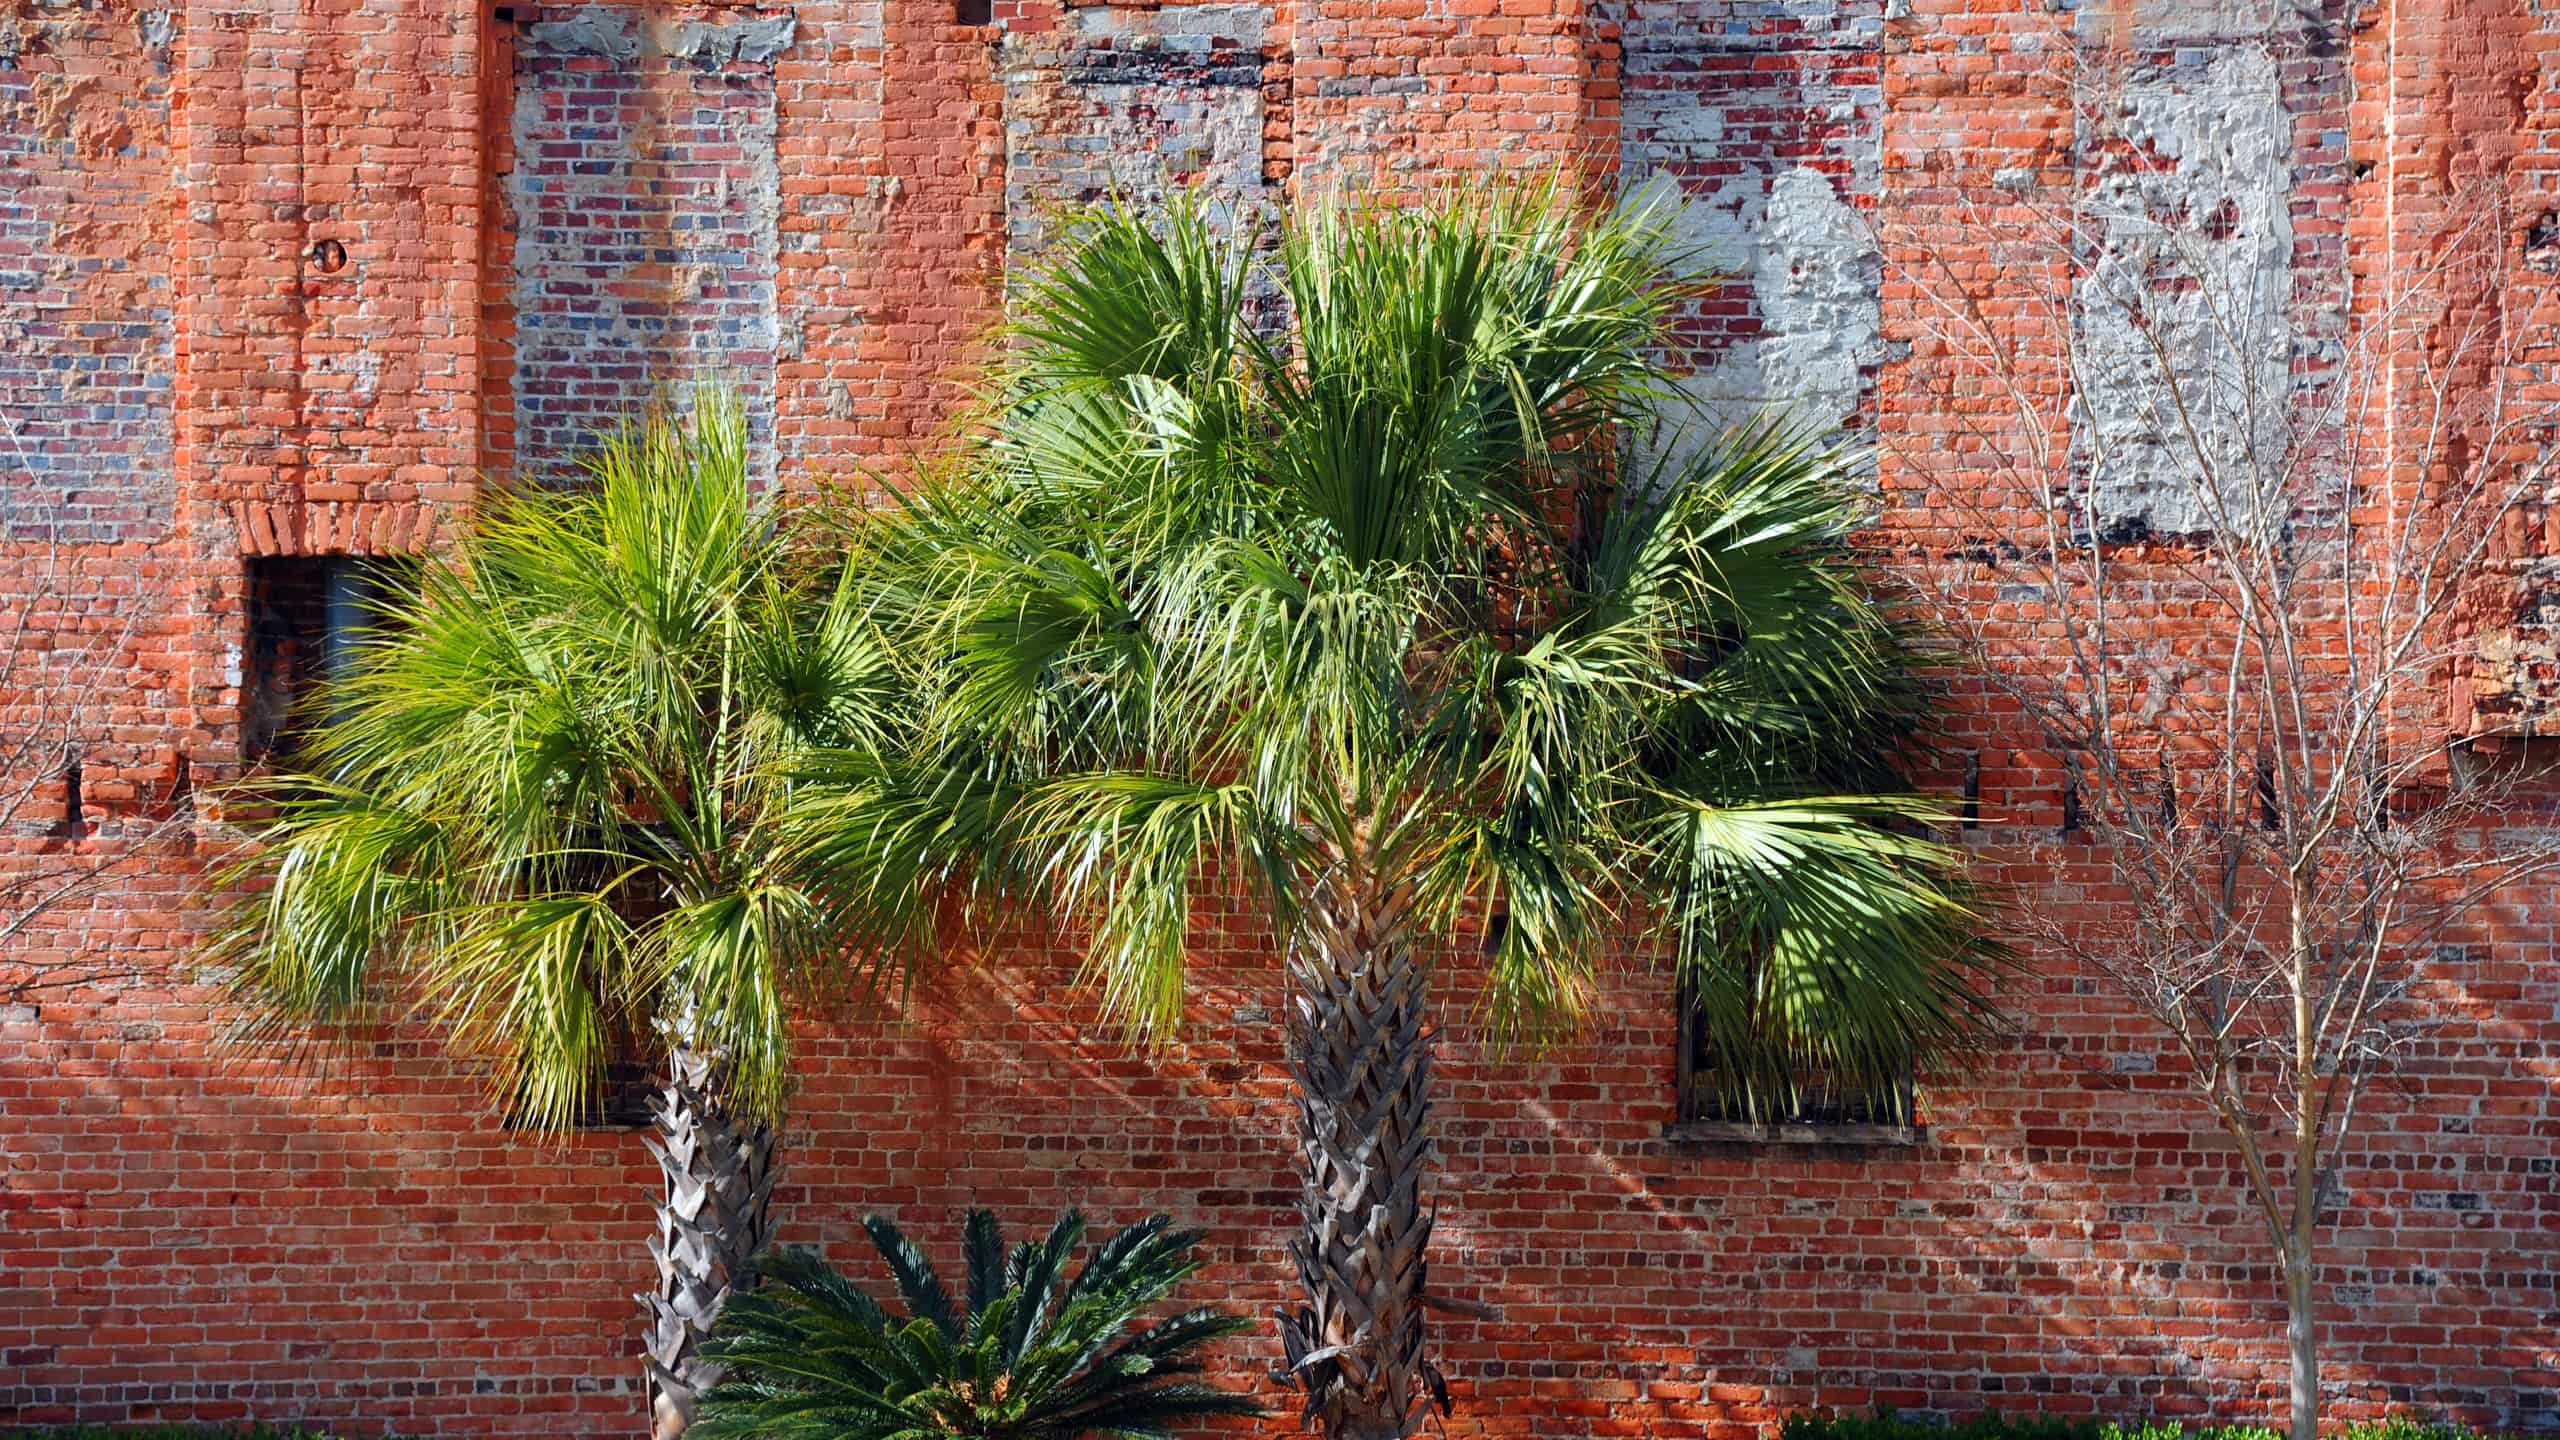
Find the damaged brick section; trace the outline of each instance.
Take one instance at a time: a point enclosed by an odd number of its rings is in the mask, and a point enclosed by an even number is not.
[[[1679,334],[1692,394],[1714,415],[1731,419],[1772,405],[1799,406],[1806,419],[1871,432],[1876,416],[1875,382],[1883,356],[1878,293],[1881,265],[1868,217],[1879,192],[1882,0],[1852,0],[1812,5],[1771,0],[1649,0],[1608,6],[1622,32],[1621,176],[1628,189],[1673,187],[1692,202],[1681,213],[1683,239],[1700,261],[1730,279],[1683,317]]]
[[[10,539],[109,543],[152,539],[167,529],[171,504],[173,339],[165,196],[169,179],[170,29],[166,10],[14,8],[0,16],[0,498],[0,527]]]
[[[763,477],[774,473],[772,388],[777,345],[776,266],[779,209],[774,62],[793,42],[792,16],[730,10],[656,11],[594,6],[518,12],[510,196],[514,225],[516,462],[528,476],[558,476],[604,430],[653,397],[716,378],[738,387],[747,405],[755,469]]]
[[[1208,4],[1143,11],[1095,7],[1068,10],[1056,29],[1010,34],[1003,43],[1009,252],[1018,260],[1036,253],[1048,239],[1062,208],[1114,196],[1146,204],[1182,187],[1203,187],[1225,207],[1228,218],[1251,221],[1274,197],[1266,192],[1263,163],[1265,38],[1272,19],[1269,6]]]
[[[2203,462],[2219,482],[2225,516],[2235,516],[2261,477],[2299,463],[2300,421],[2337,364],[2317,347],[2340,332],[2344,290],[2333,232],[2338,142],[2302,122],[2342,104],[2340,64],[2260,2],[2218,6],[2165,4],[2083,16],[2082,102],[2076,124],[2079,230],[2091,256],[2091,279],[2072,299],[2073,346],[2084,372],[2072,456],[2087,478],[2096,533],[2110,541],[2193,534],[2210,528]]]

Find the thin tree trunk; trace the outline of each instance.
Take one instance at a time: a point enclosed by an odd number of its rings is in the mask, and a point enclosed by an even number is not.
[[[681,1043],[669,1051],[669,1084],[651,1103],[659,1133],[649,1143],[662,1168],[665,1183],[650,1244],[660,1275],[655,1292],[638,1296],[647,1317],[645,1372],[649,1381],[653,1440],[675,1440],[695,1419],[697,1396],[718,1379],[719,1369],[698,1353],[730,1293],[771,1237],[770,1204],[778,1137],[769,1123],[741,1124],[714,1100],[715,1059]]]
[[[2318,1440],[2320,1398],[2316,1282],[2306,1251],[2303,1258],[2287,1260],[2285,1272],[2288,1318],[2287,1335],[2290,1358],[2290,1440]]]
[[[2290,1236],[2279,1237],[2286,1284],[2290,1362],[2290,1440],[2318,1440],[2319,1408],[2315,1260],[2321,1202],[2321,1140],[2324,1124],[2320,1088],[2321,1030],[2319,1008],[2315,1005],[2317,940],[2305,909],[2308,868],[2298,857],[2291,867],[2290,935],[2294,1013],[2295,1145]]]
[[[1428,1126],[1432,1043],[1423,1028],[1424,977],[1410,946],[1410,899],[1356,876],[1321,883],[1307,905],[1288,963],[1293,988],[1289,1036],[1303,1169],[1302,1230],[1290,1247],[1308,1304],[1278,1317],[1290,1369],[1307,1396],[1303,1418],[1332,1440],[1402,1440],[1419,1428],[1427,1399],[1446,1407],[1445,1385],[1424,1357],[1425,1254],[1433,1227],[1420,1195],[1431,1150]]]

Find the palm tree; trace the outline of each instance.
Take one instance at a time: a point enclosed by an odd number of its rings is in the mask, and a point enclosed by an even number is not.
[[[1250,1323],[1207,1306],[1182,1310],[1132,1334],[1129,1328],[1198,1268],[1196,1231],[1175,1230],[1161,1213],[1116,1232],[1071,1276],[1065,1267],[1085,1232],[1084,1216],[1071,1208],[1041,1242],[1024,1241],[1007,1250],[992,1212],[974,1209],[966,1219],[966,1294],[955,1299],[919,1248],[884,1217],[869,1217],[864,1226],[899,1289],[907,1314],[898,1319],[810,1250],[786,1249],[759,1265],[761,1284],[728,1310],[710,1349],[724,1369],[723,1381],[706,1395],[696,1439],[833,1440],[1173,1440],[1176,1424],[1206,1416],[1253,1416],[1262,1410],[1251,1398],[1198,1382],[1199,1348]]]
[[[1408,1436],[1446,1389],[1424,1352],[1433,1041],[1427,956],[1480,965],[1494,1038],[1537,1043],[1573,1026],[1604,954],[1636,925],[1658,926],[1682,973],[1713,1006],[1721,1048],[1763,1089],[1810,1065],[1861,1084],[1979,1035],[1991,1012],[1980,982],[1997,953],[1980,942],[1955,856],[1916,833],[1941,817],[1925,800],[1850,788],[1908,716],[1908,665],[1842,542],[1859,504],[1849,462],[1765,426],[1685,447],[1632,445],[1670,415],[1661,343],[1690,293],[1664,210],[1633,206],[1590,218],[1554,189],[1481,191],[1420,211],[1334,206],[1296,222],[1267,255],[1219,237],[1201,210],[1099,215],[1017,298],[1013,349],[974,458],[847,525],[847,542],[918,709],[910,750],[842,759],[831,862],[900,885],[959,878],[983,894],[1039,898],[1089,934],[1088,967],[1115,1013],[1159,1036],[1178,1020],[1194,905],[1215,875],[1253,877],[1284,950],[1303,1200],[1294,1264],[1305,1299],[1280,1325],[1309,1421],[1337,1440]]]
[[[713,1372],[696,1348],[765,1239],[788,1062],[787,1001],[835,991],[871,933],[845,891],[810,869],[787,837],[808,789],[792,772],[804,752],[875,744],[884,673],[843,588],[794,556],[748,472],[745,422],[733,400],[707,400],[687,418],[659,412],[602,446],[581,485],[489,495],[453,555],[423,565],[414,596],[385,603],[357,660],[310,708],[298,772],[268,777],[247,798],[266,818],[259,850],[228,878],[241,887],[215,943],[260,1034],[392,1008],[423,1008],[457,1050],[489,1059],[494,1099],[522,1125],[558,1130],[578,1122],[616,1048],[640,1042],[663,1056],[666,1080],[652,1107],[665,1186],[651,1243],[660,1281],[644,1300],[655,1434],[679,1435]]]

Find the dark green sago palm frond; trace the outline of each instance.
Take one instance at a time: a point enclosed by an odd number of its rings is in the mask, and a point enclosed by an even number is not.
[[[782,1250],[759,1268],[764,1284],[731,1304],[709,1349],[727,1377],[709,1393],[693,1434],[711,1440],[1172,1440],[1193,1420],[1260,1413],[1254,1400],[1201,1382],[1200,1348],[1249,1322],[1198,1306],[1140,1324],[1197,1266],[1198,1233],[1176,1229],[1161,1214],[1113,1234],[1072,1276],[1067,1268],[1085,1231],[1082,1214],[1070,1210],[1044,1239],[1005,1247],[993,1214],[979,1209],[966,1219],[966,1289],[954,1297],[918,1247],[884,1218],[864,1222],[900,1296],[896,1315],[808,1249]]]
[[[837,816],[812,847],[850,870],[962,880],[979,895],[1038,902],[1080,924],[1090,972],[1120,1016],[1159,1036],[1177,1023],[1197,918],[1237,876],[1259,886],[1288,959],[1309,1228],[1297,1259],[1314,1304],[1283,1325],[1312,1418],[1335,1437],[1407,1435],[1438,1382],[1421,1353],[1429,1059],[1425,957],[1464,954],[1483,967],[1484,1022],[1495,1038],[1538,1044],[1570,1032],[1597,989],[1603,959],[1651,933],[1709,1007],[1735,1082],[1776,1106],[1802,1069],[1878,1084],[1985,1034],[1998,949],[1986,943],[1956,854],[1924,837],[1939,817],[1924,799],[1872,792],[1913,713],[1912,662],[1847,541],[1862,506],[1857,460],[1771,421],[1648,451],[1636,438],[1697,428],[1663,362],[1675,315],[1700,286],[1667,210],[1643,202],[1588,216],[1559,188],[1488,188],[1423,208],[1332,207],[1295,220],[1272,252],[1222,237],[1203,207],[1099,215],[1018,298],[1014,356],[991,399],[992,431],[967,465],[847,524],[845,538],[918,710],[911,744],[837,785]],[[1274,325],[1245,296],[1284,296]]]

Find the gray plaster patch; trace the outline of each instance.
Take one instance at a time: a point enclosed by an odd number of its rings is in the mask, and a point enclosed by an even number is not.
[[[731,62],[769,63],[788,49],[796,37],[796,17],[791,13],[750,13],[722,16],[700,11],[685,17],[657,17],[644,20],[640,12],[624,7],[590,6],[562,19],[537,22],[527,28],[527,39],[536,50],[558,55],[595,54],[626,64],[648,52],[709,67]]]
[[[2185,40],[2258,38],[2268,36],[2295,7],[2286,0],[2086,0],[2076,15],[2076,28],[2083,43],[2126,41],[2155,44]]]
[[[1855,424],[1868,376],[1883,359],[1880,305],[1881,258],[1869,225],[1840,196],[1831,178],[1809,167],[1800,167],[1767,180],[1743,175],[1678,210],[1679,240],[1706,265],[1748,283],[1762,319],[1758,337],[1734,341],[1688,377],[1683,388],[1717,423],[1737,422],[1765,409],[1784,409],[1802,422],[1829,428]],[[1642,193],[1650,199],[1677,182],[1657,175]]]
[[[2134,71],[2128,77],[2107,136],[2086,135],[2080,214],[2091,255],[2073,297],[2074,352],[2082,377],[2075,395],[2074,458],[2089,493],[2090,520],[2101,535],[2188,534],[2248,522],[2248,496],[2282,464],[2293,399],[2291,152],[2294,125],[2283,107],[2277,63],[2262,45],[2221,46],[2202,61]],[[2126,164],[2119,151],[2129,145],[2146,157],[2146,164]]]
[[[707,20],[662,21],[651,27],[651,38],[661,54],[709,65],[735,60],[753,63],[769,63],[789,48],[795,38],[796,18],[790,13],[775,15],[749,16],[717,21]]]
[[[1189,5],[1148,12],[1096,6],[1070,9],[1058,30],[1007,35],[999,67],[1005,101],[1008,254],[1015,273],[1048,247],[1058,224],[1083,207],[1114,198],[1145,206],[1181,189],[1200,194],[1219,225],[1256,223],[1264,205],[1262,51],[1271,18],[1269,6],[1258,4]]]
[[[1679,315],[1667,348],[1697,410],[1672,416],[1666,449],[1676,456],[1694,437],[1774,409],[1807,426],[1870,438],[1877,373],[1885,357],[1880,304],[1881,259],[1863,209],[1881,194],[1883,98],[1877,45],[1885,27],[1883,0],[1609,0],[1595,11],[1621,27],[1620,186],[1630,197],[1687,198],[1675,221],[1689,261],[1725,282]]]
[[[559,54],[598,54],[624,63],[638,58],[642,41],[632,12],[605,7],[592,7],[579,10],[566,20],[536,22],[527,28],[527,39],[534,48]]]
[[[145,48],[153,50],[166,50],[172,42],[174,34],[173,12],[167,9],[144,9],[137,13],[137,23],[140,36]]]

